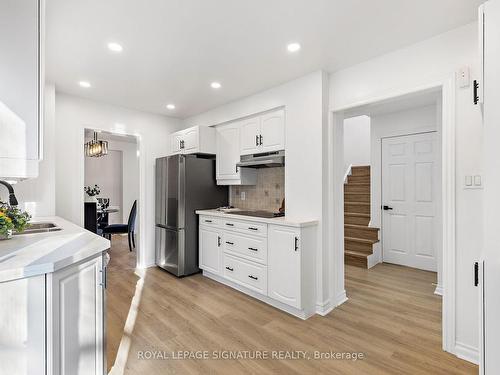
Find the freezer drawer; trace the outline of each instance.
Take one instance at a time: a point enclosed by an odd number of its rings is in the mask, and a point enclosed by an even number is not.
[[[185,274],[184,253],[185,248],[184,243],[184,230],[175,230],[157,226],[155,229],[155,241],[156,247],[155,251],[156,259],[156,265],[177,276],[182,276]]]

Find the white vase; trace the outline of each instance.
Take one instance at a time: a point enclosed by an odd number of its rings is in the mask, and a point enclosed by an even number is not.
[[[90,196],[86,195],[85,198],[85,202],[97,203],[98,201],[96,196]]]

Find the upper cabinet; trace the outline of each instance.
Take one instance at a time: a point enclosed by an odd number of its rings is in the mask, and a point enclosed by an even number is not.
[[[271,152],[285,149],[285,113],[283,109],[273,111],[265,114],[249,118],[241,121],[240,146],[240,155],[246,155],[260,153]]]
[[[216,171],[217,183],[220,185],[255,185],[257,181],[257,174],[255,169],[242,168],[238,168],[237,164],[240,160],[240,134],[242,129],[240,121],[216,127],[217,133]]]
[[[0,131],[2,141],[0,145],[0,177],[20,179],[38,176],[38,162],[42,156],[42,129],[43,67],[42,54],[43,19],[44,9],[42,0],[1,0],[0,5]]]
[[[214,128],[202,126],[195,126],[175,133],[171,134],[170,139],[170,150],[169,154],[216,154],[216,133]]]

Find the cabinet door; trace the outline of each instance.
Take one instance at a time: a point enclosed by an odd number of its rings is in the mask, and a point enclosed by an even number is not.
[[[102,255],[88,261],[68,267],[47,276],[47,319],[48,323],[47,330],[48,373],[55,375],[71,374],[76,375],[105,375],[104,342],[104,275]]]
[[[199,129],[198,127],[194,127],[187,130],[183,133],[182,140],[182,152],[187,154],[197,152],[199,147]]]
[[[241,122],[240,139],[240,143],[241,147],[240,152],[241,155],[245,155],[259,153],[261,148],[260,145],[260,132],[261,124],[260,117],[256,117],[245,120]]]
[[[301,266],[300,231],[293,228],[270,225],[268,233],[268,296],[281,302],[297,308],[301,308]]]
[[[217,229],[200,227],[199,234],[199,267],[202,269],[219,275],[221,272],[221,262],[222,240],[222,236]]]
[[[0,149],[0,158],[11,159],[11,163],[16,160],[37,160],[41,158],[40,141],[39,136],[41,136],[42,100],[41,90],[43,89],[40,60],[41,42],[41,16],[40,2],[36,0],[24,0],[22,1],[0,1],[0,49],[1,53],[0,64],[0,132],[1,136]]]
[[[240,175],[236,167],[236,165],[240,160],[240,155],[239,138],[240,134],[239,123],[227,125],[217,128],[217,147],[216,160],[217,180],[240,180]]]
[[[177,154],[181,152],[181,146],[182,134],[179,133],[175,133],[171,135],[171,141],[170,139],[171,145],[171,150],[170,154]]]
[[[268,152],[281,150],[285,150],[285,115],[284,110],[279,110],[274,112],[266,114],[262,116],[261,132],[262,138],[262,152]]]

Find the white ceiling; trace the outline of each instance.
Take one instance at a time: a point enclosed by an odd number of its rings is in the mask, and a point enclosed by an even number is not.
[[[204,0],[47,0],[47,78],[56,84],[57,90],[126,107],[183,118],[202,112],[220,105],[257,92],[319,69],[334,71],[425,39],[475,20],[478,6],[483,0]],[[124,49],[120,54],[111,53],[106,46],[111,40],[122,44]],[[298,41],[303,47],[297,54],[289,54],[285,46],[292,41]],[[79,80],[87,80],[93,85],[86,90],[78,86]],[[223,87],[216,91],[209,87],[212,81],[220,81]],[[166,103],[174,103],[177,108],[172,112],[165,108]]]

